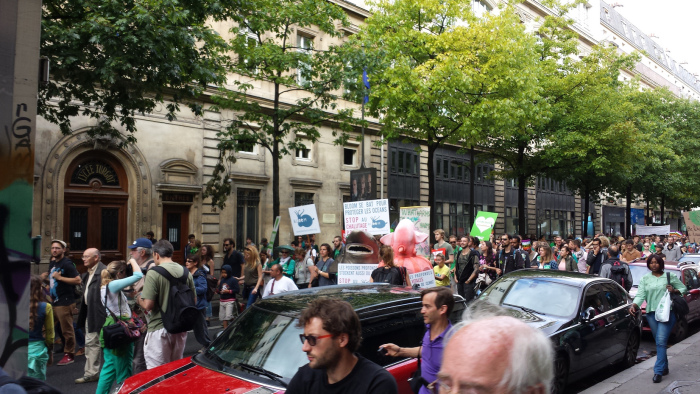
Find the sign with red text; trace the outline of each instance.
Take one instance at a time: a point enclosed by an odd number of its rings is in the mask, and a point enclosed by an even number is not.
[[[431,287],[435,287],[436,285],[435,275],[433,270],[427,270],[419,272],[413,274],[409,274],[409,278],[411,282],[412,286],[417,285],[419,289],[427,288]]]
[[[381,235],[388,234],[390,230],[389,207],[387,199],[349,202],[343,203],[345,221],[344,226],[346,233],[359,230],[374,235]]]
[[[370,283],[371,273],[377,268],[377,264],[338,264],[338,284],[366,283]]]

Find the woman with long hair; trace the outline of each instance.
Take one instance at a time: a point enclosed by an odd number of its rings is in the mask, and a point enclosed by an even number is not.
[[[659,322],[656,317],[656,310],[660,301],[667,291],[684,295],[687,293],[687,289],[675,274],[664,274],[664,259],[658,254],[652,254],[646,260],[647,268],[651,271],[641,278],[636,295],[630,308],[630,313],[635,315],[642,303],[646,300],[646,318],[655,340],[657,352],[657,358],[654,367],[653,383],[661,383],[662,377],[669,373],[667,354],[667,343],[678,317],[672,309],[667,322]]]
[[[539,247],[539,253],[540,261],[539,268],[544,269],[549,269],[558,270],[558,264],[554,258],[552,248],[548,245],[544,244]]]
[[[261,296],[261,292],[259,291],[263,285],[263,272],[258,251],[256,247],[251,245],[244,248],[244,260],[243,277],[242,277],[244,286],[243,291],[243,299],[246,300],[246,309],[250,306]]]
[[[208,332],[206,320],[206,298],[208,286],[205,272],[202,268],[202,257],[201,253],[186,256],[186,268],[192,276],[195,287],[195,291],[197,300],[196,307],[200,313],[197,316],[197,320],[193,329],[196,340],[204,347],[208,346],[211,341]]]
[[[577,263],[575,262],[570,249],[567,245],[562,245],[559,256],[558,270],[575,272],[579,271]]]
[[[202,245],[201,252],[201,268],[203,268],[206,275],[215,276],[215,265],[214,258],[215,250],[211,244]],[[211,302],[205,299],[206,305],[206,321],[208,326],[209,319],[212,317],[212,307]]]
[[[28,350],[28,368],[27,375],[33,378],[42,380],[46,380],[46,370],[47,366],[53,363],[54,323],[52,306],[47,300],[46,294],[44,293],[42,276],[37,275],[32,275],[30,281],[29,341]]]
[[[101,299],[106,310],[107,318],[104,325],[106,326],[116,323],[112,315],[116,315],[118,319],[125,320],[131,319],[132,313],[125,294],[121,290],[134,284],[144,276],[138,264],[134,259],[129,259],[132,272],[131,276],[126,276],[127,264],[124,260],[110,262],[101,273]],[[100,340],[103,350],[104,363],[101,370],[96,393],[108,394],[114,381],[121,382],[132,375],[132,365],[134,350],[134,344],[130,343],[115,349],[105,349],[101,331]]]
[[[315,267],[315,272],[319,279],[319,286],[324,286],[333,285],[337,284],[337,273],[331,273],[329,268],[333,265],[334,261],[330,256],[332,249],[329,244],[323,243],[320,248],[319,251],[320,256],[316,266]]]
[[[480,244],[480,250],[481,254],[480,259],[480,271],[486,273],[492,281],[497,280],[500,271],[497,267],[495,254],[494,256],[492,243],[489,241],[482,241]],[[486,286],[485,281],[482,286],[482,288]]]
[[[377,268],[371,273],[370,282],[387,283],[399,286],[405,285],[410,286],[409,283],[407,271],[402,267],[397,267],[394,262],[394,255],[392,247],[384,244],[380,249],[381,258],[385,266]]]

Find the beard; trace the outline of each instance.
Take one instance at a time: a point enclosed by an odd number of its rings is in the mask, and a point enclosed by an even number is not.
[[[312,354],[315,360],[309,362],[309,366],[314,369],[328,369],[335,366],[339,361],[341,357],[341,349],[335,346],[331,346],[324,354]]]

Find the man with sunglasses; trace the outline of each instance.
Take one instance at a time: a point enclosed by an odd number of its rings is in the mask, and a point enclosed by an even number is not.
[[[386,370],[356,353],[361,341],[361,327],[359,318],[349,303],[336,299],[314,299],[300,315],[298,326],[304,328],[304,333],[300,335],[303,350],[307,355],[309,363],[300,368],[290,382],[286,389],[286,394],[357,393],[399,393],[395,378]]]
[[[529,268],[524,259],[522,254],[518,252],[514,245],[518,245],[510,241],[514,238],[509,234],[503,234],[500,238],[500,243],[501,247],[498,254],[497,267],[497,272],[499,277],[515,270],[526,268]]]
[[[223,242],[224,255],[223,260],[223,265],[229,265],[232,270],[232,276],[238,280],[242,275],[242,268],[244,263],[244,259],[243,255],[239,252],[235,250],[235,241],[231,238],[225,238]]]

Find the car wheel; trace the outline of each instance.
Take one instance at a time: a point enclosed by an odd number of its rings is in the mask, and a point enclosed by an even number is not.
[[[679,342],[683,340],[687,337],[688,333],[688,323],[686,319],[685,318],[681,318],[676,324],[673,331],[674,335],[674,340],[675,342]]]
[[[563,394],[565,390],[567,384],[569,368],[569,364],[567,356],[564,354],[557,354],[554,364],[554,379],[552,384],[551,394]]]
[[[640,344],[640,337],[639,332],[633,331],[630,336],[627,343],[626,348],[625,354],[621,364],[625,368],[629,368],[635,365],[638,351]]]

